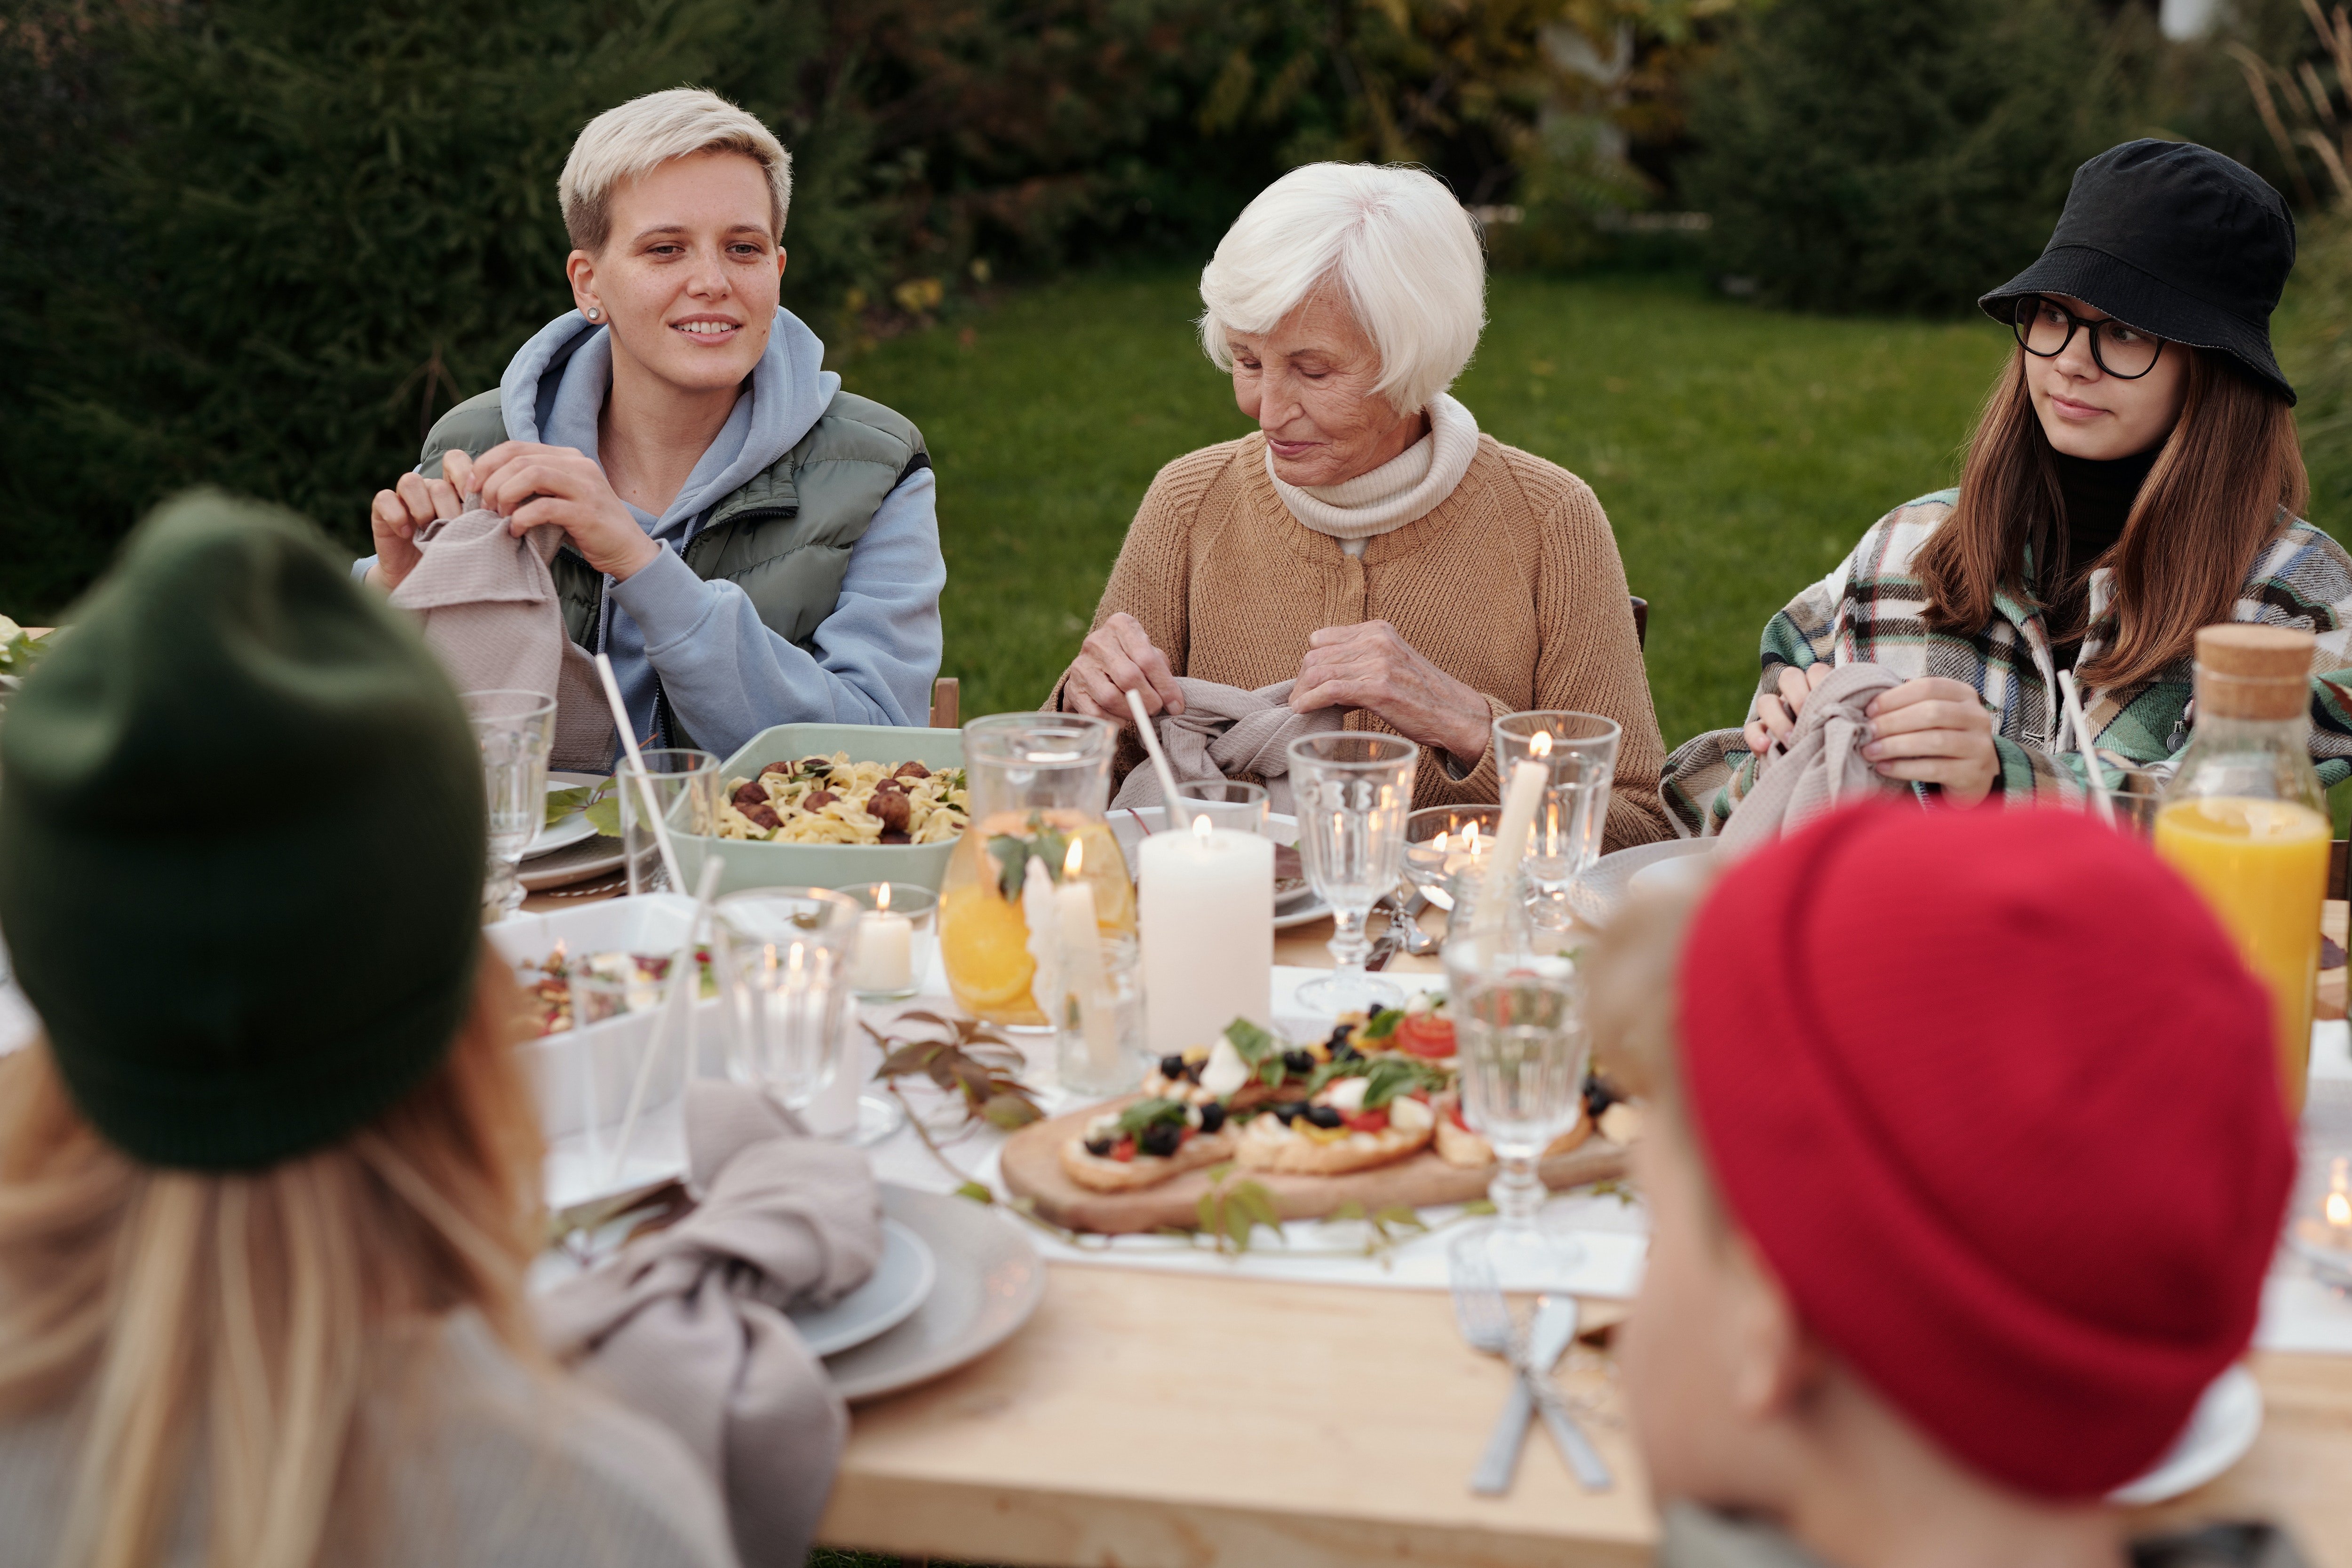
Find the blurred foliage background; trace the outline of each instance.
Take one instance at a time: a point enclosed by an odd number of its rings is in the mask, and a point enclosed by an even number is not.
[[[1808,312],[1950,317],[2039,249],[2079,158],[2127,134],[2191,136],[2250,163],[2315,218],[2295,312],[2310,341],[2315,468],[2339,500],[2352,475],[2330,465],[2352,405],[2352,266],[2338,237],[2347,59],[2310,0],[2237,0],[2217,35],[2188,44],[2159,37],[2155,0],[9,0],[0,14],[0,606],[26,620],[55,615],[155,498],[199,479],[289,502],[358,545],[368,496],[411,462],[421,430],[455,399],[490,384],[517,343],[566,305],[553,183],[579,126],[627,96],[693,81],[761,113],[796,153],[785,297],[848,365],[898,339],[984,320],[1004,294],[1091,268],[1193,269],[1243,203],[1282,170],[1318,157],[1417,162],[1440,174],[1482,218],[1497,271],[1533,279],[1658,271],[1689,282],[1653,300],[1728,295]],[[1091,523],[1115,540],[1135,497],[1120,492]],[[1487,353],[1517,355],[1501,312]]]

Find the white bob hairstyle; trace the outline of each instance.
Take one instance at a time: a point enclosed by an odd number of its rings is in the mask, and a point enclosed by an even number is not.
[[[1414,167],[1320,163],[1299,166],[1271,184],[1250,203],[1225,235],[1202,275],[1201,342],[1212,362],[1230,373],[1229,334],[1268,332],[1320,288],[1336,289],[1380,353],[1381,375],[1375,389],[1401,414],[1415,414],[1447,388],[1469,361],[1485,323],[1483,248],[1473,218],[1440,180]]]
[[[615,187],[673,160],[703,153],[737,153],[759,163],[769,183],[773,237],[781,241],[791,194],[791,157],[772,132],[756,117],[707,89],[682,88],[641,96],[593,119],[576,139],[559,180],[560,206],[572,246],[590,254],[599,253],[611,236],[610,195]]]

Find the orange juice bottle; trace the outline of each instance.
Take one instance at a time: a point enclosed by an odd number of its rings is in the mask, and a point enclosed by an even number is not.
[[[2331,830],[2326,800],[2308,755],[2308,680],[2315,648],[2312,633],[2271,626],[2229,624],[2198,633],[2195,731],[2156,820],[2154,848],[2200,891],[2238,946],[2248,967],[2271,993],[2282,1080],[2290,1114],[2300,1115],[2305,1093]]]

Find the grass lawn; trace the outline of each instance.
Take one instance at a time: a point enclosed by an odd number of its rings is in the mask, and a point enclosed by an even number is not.
[[[1455,390],[1489,433],[1571,468],[1593,485],[1612,518],[1633,591],[1652,601],[1649,672],[1667,742],[1738,721],[1754,681],[1759,633],[1795,590],[1833,566],[1869,523],[1895,504],[1948,483],[1976,404],[2007,351],[2007,335],[1990,322],[1937,323],[1796,317],[1714,299],[1695,278],[1496,279],[1482,351]],[[1171,270],[1087,275],[1013,296],[990,312],[880,345],[845,366],[847,385],[900,409],[922,426],[940,473],[948,673],[962,678],[968,715],[1036,704],[1076,648],[1132,512],[1159,466],[1187,450],[1247,432],[1226,382],[1200,354],[1189,321],[1198,307],[1192,273]]]

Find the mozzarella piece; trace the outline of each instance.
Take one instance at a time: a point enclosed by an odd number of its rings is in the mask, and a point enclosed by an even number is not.
[[[1368,1080],[1362,1078],[1345,1078],[1334,1081],[1317,1098],[1343,1115],[1351,1116],[1360,1113],[1364,1098],[1369,1086]]]
[[[1252,1074],[1249,1067],[1227,1038],[1221,1035],[1213,1045],[1200,1077],[1200,1087],[1220,1099],[1228,1098],[1250,1080]]]
[[[1400,1096],[1386,1106],[1391,1126],[1406,1132],[1416,1132],[1433,1126],[1433,1114],[1430,1107],[1422,1101],[1404,1096]]]

